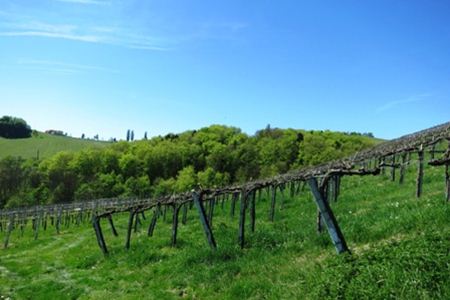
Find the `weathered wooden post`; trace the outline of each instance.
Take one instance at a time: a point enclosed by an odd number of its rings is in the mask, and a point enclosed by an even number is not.
[[[239,225],[239,229],[238,238],[241,249],[244,248],[245,240],[245,221],[246,209],[248,197],[248,193],[246,190],[242,190],[241,196],[240,209]]]
[[[396,174],[396,165],[395,167],[396,162],[396,158],[395,154],[393,155],[392,156],[392,160],[391,177],[391,181],[395,182]]]
[[[235,208],[236,202],[239,196],[239,194],[237,193],[233,193],[231,203],[231,208],[230,213],[231,217],[234,217],[235,213]]]
[[[140,213],[136,213],[135,215],[134,228],[134,233],[136,233],[138,229],[138,226],[141,225],[139,214]]]
[[[421,145],[418,152],[418,161],[419,159],[418,166],[418,172],[416,184],[416,197],[419,198],[420,198],[422,193],[423,179],[423,168],[424,154],[423,145]]]
[[[108,254],[107,246],[106,245],[102,231],[100,223],[100,219],[97,215],[93,215],[92,219],[92,223],[95,231],[98,244],[100,248],[105,255]]]
[[[149,237],[153,236],[153,234],[156,224],[158,218],[160,213],[160,208],[161,204],[159,203],[158,203],[154,211],[153,216],[149,225],[147,234]]]
[[[4,248],[6,249],[8,246],[11,232],[12,232],[14,225],[14,221],[15,215],[13,214],[11,214],[9,220],[6,231],[6,233],[4,241]]]
[[[193,191],[193,200],[196,207],[199,213],[200,220],[202,224],[208,243],[212,249],[216,249],[216,243],[214,238],[213,233],[207,219],[204,207],[201,199],[202,195],[197,192]]]
[[[61,217],[62,211],[61,213],[61,208],[58,208],[58,210],[56,220],[56,227],[55,225],[57,233],[58,234],[60,233]]]
[[[252,233],[253,232],[255,231],[256,213],[256,191],[253,191],[252,190],[250,198],[251,197],[250,211],[251,229]]]
[[[113,222],[113,220],[111,214],[109,214],[106,216],[110,225],[112,232],[114,236],[118,236],[118,234]]]
[[[34,240],[37,240],[39,231],[40,219],[40,213],[39,215],[36,211],[35,216],[36,219],[35,220],[34,237]]]
[[[400,173],[399,184],[401,184],[401,186],[404,182],[405,171],[406,165],[407,153],[402,153],[401,158],[402,159],[400,169]]]
[[[128,250],[130,247],[130,242],[132,230],[133,225],[133,221],[136,214],[136,211],[134,210],[130,210],[130,214],[128,223],[127,232],[125,247]]]
[[[209,211],[208,218],[209,224],[212,228],[213,226],[213,220],[215,204],[216,201],[215,198],[214,198],[209,201]]]
[[[317,179],[313,177],[308,180],[310,187],[315,199],[315,201],[321,213],[328,230],[329,234],[338,254],[345,252],[350,252],[348,248],[344,237],[342,233],[331,209],[328,203],[325,199],[323,194],[320,191],[318,186]]]
[[[269,218],[272,223],[274,220],[275,209],[276,201],[276,192],[277,186],[272,186],[272,191],[271,204]]]
[[[188,203],[186,203],[183,205],[182,220],[182,224],[185,225],[186,225],[187,221],[188,205]]]
[[[285,188],[284,184],[281,184],[279,187],[281,197],[280,202],[281,202],[280,205],[280,210],[283,210],[285,205],[285,194],[284,192]]]
[[[172,238],[171,243],[172,247],[174,247],[176,246],[178,227],[178,218],[180,207],[181,206],[175,203],[173,208],[174,210],[173,214],[172,227]]]

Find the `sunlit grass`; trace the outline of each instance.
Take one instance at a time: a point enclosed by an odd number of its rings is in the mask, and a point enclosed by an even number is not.
[[[131,250],[124,250],[127,215],[114,216],[120,237],[113,236],[106,221],[101,221],[110,254],[105,258],[99,250],[92,227],[87,223],[79,227],[73,226],[63,229],[59,236],[50,225],[46,232],[40,231],[38,240],[33,240],[33,234],[29,226],[21,238],[19,229],[12,233],[9,249],[0,250],[0,294],[18,299],[106,299],[174,299],[182,297],[189,299],[266,299],[341,298],[370,299],[401,298],[405,299],[450,298],[450,206],[444,200],[444,181],[443,168],[426,168],[423,198],[415,199],[415,168],[413,164],[408,171],[404,186],[390,181],[389,176],[343,178],[340,199],[332,206],[353,255],[336,255],[327,233],[317,234],[315,228],[316,207],[308,190],[303,191],[299,197],[287,198],[284,209],[278,205],[274,223],[268,222],[269,200],[265,196],[257,205],[256,233],[251,233],[246,227],[246,247],[242,251],[237,245],[238,209],[234,218],[230,218],[230,204],[226,203],[223,210],[217,205],[212,227],[219,248],[212,252],[207,243],[195,210],[189,211],[187,226],[180,223],[177,248],[170,247],[171,227],[171,212],[167,212],[166,221],[159,219],[153,237],[147,237],[146,231],[150,218],[149,212],[141,228],[132,235]]]

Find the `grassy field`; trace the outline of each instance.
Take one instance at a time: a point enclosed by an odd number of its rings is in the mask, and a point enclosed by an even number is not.
[[[110,254],[107,258],[101,255],[90,224],[66,228],[58,236],[53,227],[41,232],[38,240],[33,240],[33,234],[29,227],[22,238],[18,230],[12,234],[10,248],[0,250],[0,296],[16,299],[229,299],[450,299],[450,204],[444,202],[444,168],[425,169],[424,196],[420,199],[415,198],[415,165],[409,168],[403,187],[386,176],[370,177],[345,177],[342,182],[342,193],[338,202],[332,205],[353,255],[336,255],[327,233],[317,234],[315,230],[316,208],[309,191],[305,190],[299,198],[287,198],[283,210],[278,206],[274,224],[268,221],[269,200],[265,198],[257,204],[256,233],[247,232],[247,244],[243,251],[237,245],[237,218],[230,218],[228,203],[223,211],[218,205],[213,223],[213,227],[218,246],[217,251],[211,251],[208,247],[195,210],[190,211],[187,224],[179,227],[179,245],[175,248],[170,247],[170,213],[164,223],[161,218],[156,227],[154,237],[146,237],[146,226],[133,235],[131,249],[127,252],[124,247],[127,214],[115,219],[120,236],[114,238],[105,222],[103,227]],[[146,225],[150,219],[147,213]]]
[[[26,139],[10,139],[0,138],[0,159],[10,155],[13,156],[20,156],[24,158],[28,158],[37,157],[39,150],[39,158],[45,158],[51,156],[56,153],[62,151],[78,151],[90,147],[103,147],[109,145],[109,142],[104,142],[61,136],[50,135],[45,133],[39,133],[38,136],[34,136]]]

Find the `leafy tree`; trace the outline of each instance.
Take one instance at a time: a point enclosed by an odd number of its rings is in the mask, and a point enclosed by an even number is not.
[[[8,198],[12,196],[19,191],[20,191],[25,179],[25,174],[23,166],[23,159],[9,156],[5,158],[0,161],[0,209],[5,205]]]
[[[188,166],[181,170],[178,174],[177,179],[175,185],[175,191],[178,192],[185,192],[195,188],[197,181],[197,176],[192,166]]]
[[[32,131],[29,125],[28,125],[24,119],[8,116],[3,116],[0,120],[0,137],[12,139],[21,138],[27,138],[31,136]]]

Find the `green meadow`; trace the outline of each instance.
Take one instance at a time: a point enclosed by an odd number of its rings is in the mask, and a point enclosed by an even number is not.
[[[127,214],[113,217],[120,236],[114,238],[106,221],[101,222],[110,254],[106,257],[101,253],[89,222],[78,227],[74,225],[63,229],[59,236],[50,225],[46,231],[40,230],[38,240],[33,240],[33,233],[29,224],[22,237],[19,230],[13,231],[9,248],[0,251],[0,299],[175,299],[450,299],[450,204],[444,201],[444,168],[425,168],[423,198],[415,199],[415,181],[416,167],[414,162],[409,168],[405,182],[402,186],[390,180],[389,173],[375,177],[343,177],[339,201],[331,204],[352,254],[337,255],[327,233],[318,234],[315,227],[316,207],[308,187],[293,199],[287,195],[282,209],[279,196],[274,222],[267,221],[270,203],[266,194],[257,204],[256,232],[252,233],[247,223],[245,248],[241,250],[237,243],[238,217],[230,217],[230,203],[216,206],[213,228],[218,247],[214,252],[208,246],[195,209],[189,211],[186,225],[180,223],[177,248],[171,247],[171,213],[167,211],[166,220],[159,218],[153,237],[147,237],[146,231],[151,215],[148,211],[139,230],[132,234],[130,251],[124,250]]]
[[[35,158],[39,156],[39,158],[47,158],[61,151],[76,152],[88,148],[98,148],[110,145],[110,142],[96,141],[92,140],[75,138],[64,136],[57,136],[39,132],[37,136],[33,136],[29,138],[17,139],[8,139],[0,137],[0,159],[9,156],[19,156],[23,158]]]

